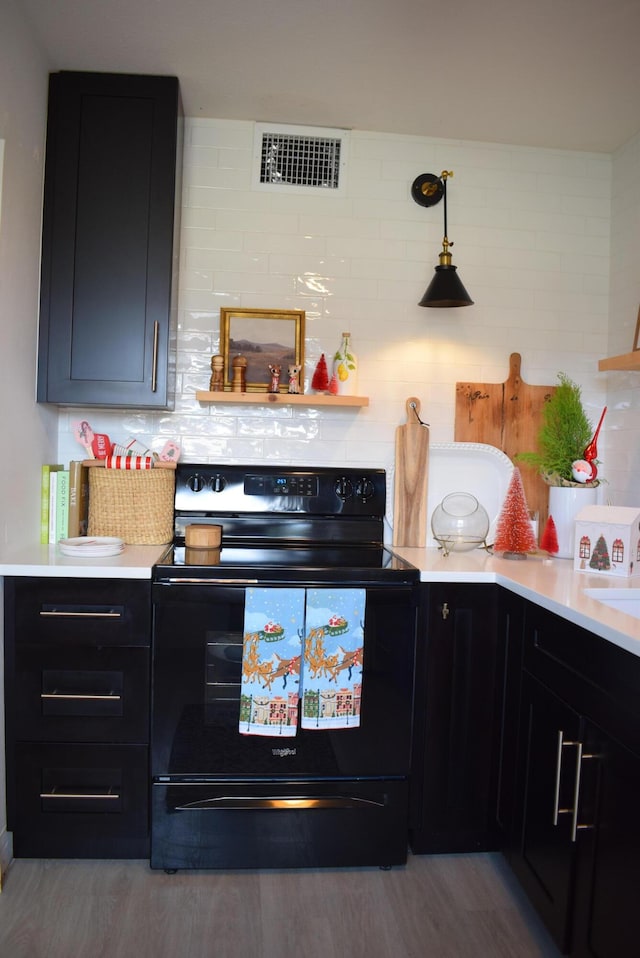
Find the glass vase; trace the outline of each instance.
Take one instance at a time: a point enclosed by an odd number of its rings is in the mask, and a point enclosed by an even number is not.
[[[464,492],[455,492],[447,495],[432,513],[431,526],[434,537],[447,556],[451,551],[459,552],[468,551],[481,546],[486,546],[486,538],[489,530],[490,522],[487,511],[472,494]]]

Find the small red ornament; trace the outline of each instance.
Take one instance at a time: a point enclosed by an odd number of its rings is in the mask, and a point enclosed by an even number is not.
[[[326,361],[324,352],[317,363],[311,382],[311,388],[318,392],[326,392],[329,387],[329,379]]]
[[[591,474],[588,481],[592,481],[596,479],[597,475],[597,468],[595,462],[597,458],[597,440],[607,409],[605,405],[597,427],[593,437],[583,452],[583,459],[589,463],[591,468]]]
[[[329,382],[328,386],[328,390],[329,394],[334,395],[338,395],[339,390],[337,376],[333,374]]]
[[[496,528],[494,551],[504,553],[505,557],[512,558],[525,558],[527,552],[535,551],[537,546],[536,539],[531,523],[520,471],[516,466],[513,472]]]
[[[556,554],[559,550],[559,546],[556,526],[552,516],[549,515],[542,534],[540,542],[540,549],[551,554]]]

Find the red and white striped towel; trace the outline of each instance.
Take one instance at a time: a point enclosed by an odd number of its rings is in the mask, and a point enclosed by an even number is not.
[[[116,455],[107,457],[105,461],[105,468],[125,470],[143,470],[153,468],[154,460],[153,456],[124,456]]]

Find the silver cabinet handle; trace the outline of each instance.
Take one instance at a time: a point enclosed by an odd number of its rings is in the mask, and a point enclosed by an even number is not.
[[[598,758],[596,754],[583,752],[583,745],[582,741],[565,741],[563,737],[563,730],[558,730],[554,795],[553,825],[557,827],[559,814],[571,814],[571,842],[575,842],[578,830],[591,829],[593,825],[578,825],[578,819],[582,766],[583,760]],[[576,747],[576,760],[573,799],[572,807],[564,808],[559,808],[560,789],[562,770],[562,753],[564,747]]]
[[[561,775],[563,740],[563,730],[558,730],[556,761],[555,788],[554,800],[553,823],[554,827],[558,825],[559,807],[559,802]]]
[[[41,693],[40,697],[44,700],[80,700],[103,701],[121,701],[121,695],[113,692],[101,694],[68,693],[52,692],[50,693]]]
[[[159,328],[159,322],[155,320],[154,325],[153,352],[152,363],[152,377],[151,388],[152,392],[157,391],[157,374],[158,352]]]
[[[578,818],[582,765],[583,760],[593,759],[599,756],[593,753],[587,753],[583,751],[583,743],[577,742],[577,748],[575,778],[572,817],[571,841],[575,843],[577,836],[577,831],[592,829],[594,825],[578,825]]]
[[[95,612],[85,611],[87,612],[59,611],[53,610],[51,611],[40,611],[39,614],[42,617],[79,618],[120,618],[123,614],[117,611],[103,612]]]
[[[55,791],[40,793],[40,799],[74,799],[101,800],[110,799],[117,800],[121,798],[120,794],[115,792],[93,793],[83,793],[63,792]]]

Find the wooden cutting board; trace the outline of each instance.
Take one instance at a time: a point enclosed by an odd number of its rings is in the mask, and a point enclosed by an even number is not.
[[[521,357],[519,353],[511,353],[508,379],[503,383],[496,384],[461,382],[456,383],[455,441],[485,443],[498,447],[512,459],[518,452],[538,450],[537,436],[542,422],[543,407],[555,391],[555,386],[534,386],[526,384],[521,377]],[[533,468],[517,461],[522,477],[529,510],[539,512],[539,532],[541,533],[548,514],[548,487]]]
[[[415,397],[409,397],[406,401],[407,423],[396,428],[394,502],[393,545],[400,547],[424,547],[426,542],[426,523],[429,435],[428,426],[420,421],[420,400]]]

